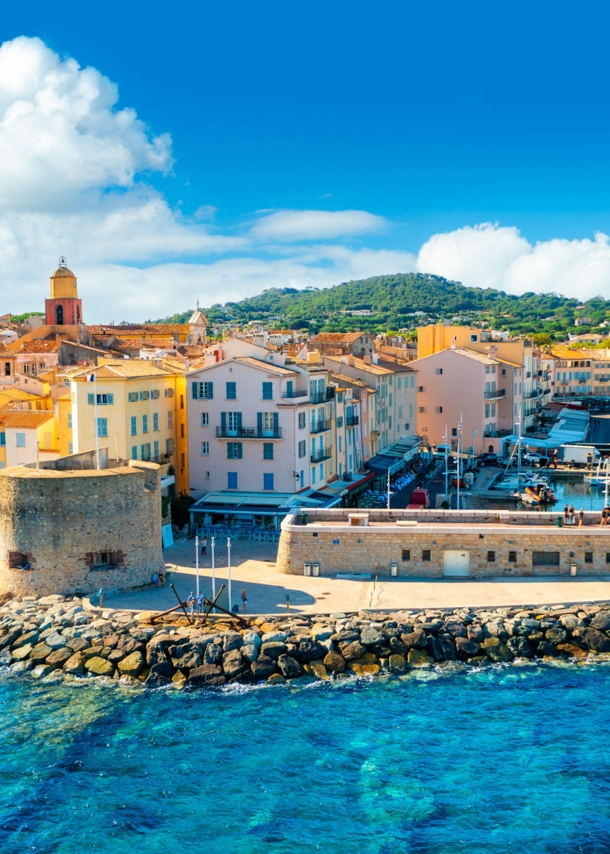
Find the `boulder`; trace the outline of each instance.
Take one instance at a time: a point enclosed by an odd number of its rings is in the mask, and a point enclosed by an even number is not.
[[[408,654],[408,664],[415,668],[425,667],[434,663],[434,659],[419,649],[411,648]]]
[[[123,675],[118,679],[120,687],[132,690],[137,688],[141,688],[141,683],[139,680],[127,675]]]
[[[247,644],[242,647],[240,651],[242,656],[247,662],[251,664],[256,661],[259,655],[259,647],[253,644]]]
[[[170,646],[174,644],[174,639],[166,634],[161,634],[152,638],[147,645],[146,652],[147,663],[151,666],[158,663],[168,660],[168,650]]]
[[[414,631],[410,633],[401,635],[401,639],[402,641],[408,649],[426,650],[428,641],[427,636],[423,630],[419,629],[414,629]]]
[[[243,645],[243,640],[242,636],[238,633],[226,633],[223,638],[223,650],[225,653],[234,650],[239,650]]]
[[[127,656],[124,651],[119,649],[111,649],[108,653],[103,656],[110,662],[116,665]]]
[[[360,660],[350,661],[349,666],[352,671],[359,677],[374,676],[380,672],[381,668],[379,664],[373,663],[361,658]]]
[[[173,646],[168,649],[171,656],[172,663],[175,668],[194,668],[202,665],[202,654],[200,650],[196,645],[190,644],[184,644],[180,646]]]
[[[268,684],[284,684],[286,680],[284,676],[278,673],[274,673],[266,680]]]
[[[62,668],[65,663],[72,657],[73,653],[68,647],[64,647],[55,650],[46,658],[46,663],[52,667]]]
[[[490,636],[481,644],[482,649],[490,660],[494,662],[507,662],[512,661],[513,655],[508,647],[503,644],[497,636]]]
[[[315,624],[311,629],[311,634],[312,640],[317,641],[321,641],[328,640],[334,633],[333,629],[326,625],[322,624]]]
[[[121,674],[136,678],[143,670],[145,662],[142,652],[138,651],[134,651],[118,662],[118,669]],[[110,661],[110,656],[108,660]]]
[[[188,681],[187,677],[179,670],[172,676],[172,683],[174,687],[178,690],[183,689],[187,685]]]
[[[359,641],[352,641],[354,642],[340,644],[340,650],[341,654],[346,661],[356,660],[362,657],[366,651],[366,647],[362,645]]]
[[[514,657],[519,658],[531,659],[533,656],[533,650],[527,638],[517,636],[509,638],[506,645],[513,655]]]
[[[268,643],[272,643],[276,642],[283,643],[288,639],[288,635],[286,632],[278,630],[268,632],[264,633],[262,637],[262,644]]]
[[[606,632],[610,631],[610,610],[605,609],[596,614],[592,619],[590,623],[590,627],[599,631]]]
[[[287,679],[297,678],[303,674],[303,669],[297,661],[289,655],[284,654],[279,656],[278,663],[282,675]]]
[[[114,665],[105,658],[98,656],[93,657],[88,659],[85,664],[85,670],[94,676],[112,676],[114,672]]]
[[[11,649],[7,648],[0,651],[0,666],[10,665],[13,659]]]
[[[458,636],[455,641],[457,657],[463,659],[470,658],[479,655],[481,648],[479,643],[467,637]]]
[[[260,649],[262,643],[260,635],[254,631],[250,630],[244,632],[242,636],[243,640],[244,646],[252,645],[259,649]]]
[[[223,686],[226,682],[226,678],[220,665],[216,664],[207,664],[207,663],[193,669],[190,673],[189,680],[191,684],[198,686]]]
[[[586,658],[588,654],[587,651],[579,647],[574,644],[568,643],[557,644],[557,650],[564,655],[575,658],[580,659]]]
[[[318,679],[323,680],[328,680],[328,675],[327,671],[322,661],[313,661],[305,665],[305,670],[311,675]]]
[[[160,687],[169,684],[173,678],[174,672],[171,662],[164,660],[152,665],[146,677],[145,682],[148,687]]]
[[[445,626],[446,631],[455,639],[459,637],[466,638],[467,636],[467,631],[466,627],[463,623],[459,622],[448,622]]]
[[[225,674],[228,679],[234,678],[247,668],[247,664],[244,660],[239,649],[236,648],[224,653],[222,657],[222,667]]]
[[[280,655],[287,653],[287,647],[285,643],[278,641],[271,641],[269,642],[263,642],[261,648],[261,654],[267,657],[278,659]]]
[[[54,668],[52,666],[43,663],[36,666],[31,670],[31,674],[32,678],[38,679],[42,678],[46,676],[53,671]]]
[[[59,649],[67,645],[68,639],[64,636],[58,632],[54,632],[43,639],[48,646],[53,650]]]
[[[6,632],[0,636],[0,650],[8,646],[12,646],[22,633],[20,628],[16,628],[10,630]]]
[[[341,673],[345,671],[346,662],[342,655],[336,652],[331,650],[326,655],[323,660],[323,663],[327,671],[334,673]]]
[[[274,659],[261,654],[256,661],[251,664],[251,669],[256,678],[265,679],[276,671],[277,663]]]
[[[597,652],[606,652],[610,651],[610,638],[605,634],[593,628],[590,627],[584,630],[583,639],[586,645],[591,649]],[[576,630],[572,635],[576,638]]]
[[[308,662],[316,660],[320,660],[324,657],[326,650],[319,643],[307,640],[300,642],[298,652],[301,661]]]
[[[429,639],[429,649],[432,656],[438,661],[452,661],[456,660],[456,650],[453,642],[445,638],[431,636]]]
[[[223,650],[221,645],[215,642],[213,642],[205,646],[205,652],[203,658],[205,665],[221,665]]]
[[[25,645],[31,645],[32,647],[37,643],[38,639],[38,631],[36,630],[34,631],[29,631],[22,634],[14,641],[13,646],[15,648],[19,648]]]
[[[407,663],[404,656],[394,653],[389,657],[388,664],[389,670],[393,673],[398,675],[403,674],[407,671]]]
[[[570,614],[564,614],[560,616],[559,620],[561,624],[566,630],[571,631],[579,626],[584,625],[584,621],[579,618],[576,614],[568,613]]]
[[[366,627],[362,629],[360,637],[361,639],[361,643],[367,646],[383,646],[387,642],[385,636],[381,634],[373,627]]]
[[[90,647],[90,643],[87,639],[82,637],[78,637],[67,641],[67,647],[73,651],[71,652],[78,652],[82,650],[86,649]]]
[[[70,658],[64,663],[63,668],[64,672],[68,674],[78,675],[83,673],[87,659],[83,651],[79,651],[72,654]]]
[[[388,645],[392,653],[402,656],[406,656],[408,651],[406,644],[396,636],[390,637]]]
[[[539,644],[537,648],[537,657],[557,657],[561,655],[555,645],[543,639]]]
[[[27,659],[30,655],[34,648],[31,644],[26,644],[16,648],[14,648],[12,652],[13,660],[18,662]],[[49,648],[49,652],[51,651]]]
[[[145,645],[141,642],[132,637],[121,638],[118,644],[117,648],[127,655],[135,651],[145,652]]]
[[[548,629],[545,634],[546,639],[548,642],[556,645],[560,643],[564,643],[567,638],[567,634],[566,630],[558,626],[553,628]]]
[[[483,629],[480,624],[476,623],[471,623],[467,628],[467,638],[479,644],[483,643],[484,637]]]
[[[114,649],[118,647],[120,641],[127,641],[128,638],[120,636],[116,634],[105,636],[103,645],[108,647]]]

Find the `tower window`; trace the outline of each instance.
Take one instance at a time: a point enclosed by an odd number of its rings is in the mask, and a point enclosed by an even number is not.
[[[59,304],[56,308],[56,324],[59,325],[63,325],[64,323],[64,313],[63,306]]]

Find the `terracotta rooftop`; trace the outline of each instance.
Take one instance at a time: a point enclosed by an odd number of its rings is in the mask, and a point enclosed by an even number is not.
[[[357,340],[364,335],[369,334],[365,332],[352,332],[350,333],[320,333],[309,340],[308,344],[317,342],[324,343],[351,343]]]
[[[153,377],[161,378],[174,376],[179,372],[171,367],[161,368],[147,360],[137,360],[123,360],[107,363],[97,367],[81,368],[78,373],[72,375],[73,379],[85,381],[87,375],[95,374],[98,380],[120,380]]]
[[[0,414],[0,422],[4,427],[14,428],[35,429],[55,417],[53,411],[38,411],[24,410],[22,411],[7,412]]]

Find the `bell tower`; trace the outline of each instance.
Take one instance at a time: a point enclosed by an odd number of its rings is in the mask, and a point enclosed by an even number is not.
[[[77,285],[77,280],[73,273],[67,268],[66,259],[62,256],[59,260],[59,266],[50,278],[50,298],[45,300],[45,324],[52,326],[75,326],[82,322],[82,301],[78,298]]]

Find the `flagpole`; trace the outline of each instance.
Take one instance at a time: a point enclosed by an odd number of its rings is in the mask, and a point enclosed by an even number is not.
[[[94,417],[95,425],[94,423],[95,435],[96,463],[96,469],[100,470],[100,457],[99,442],[98,419],[98,410],[97,387],[97,377],[95,372],[94,375]]]

